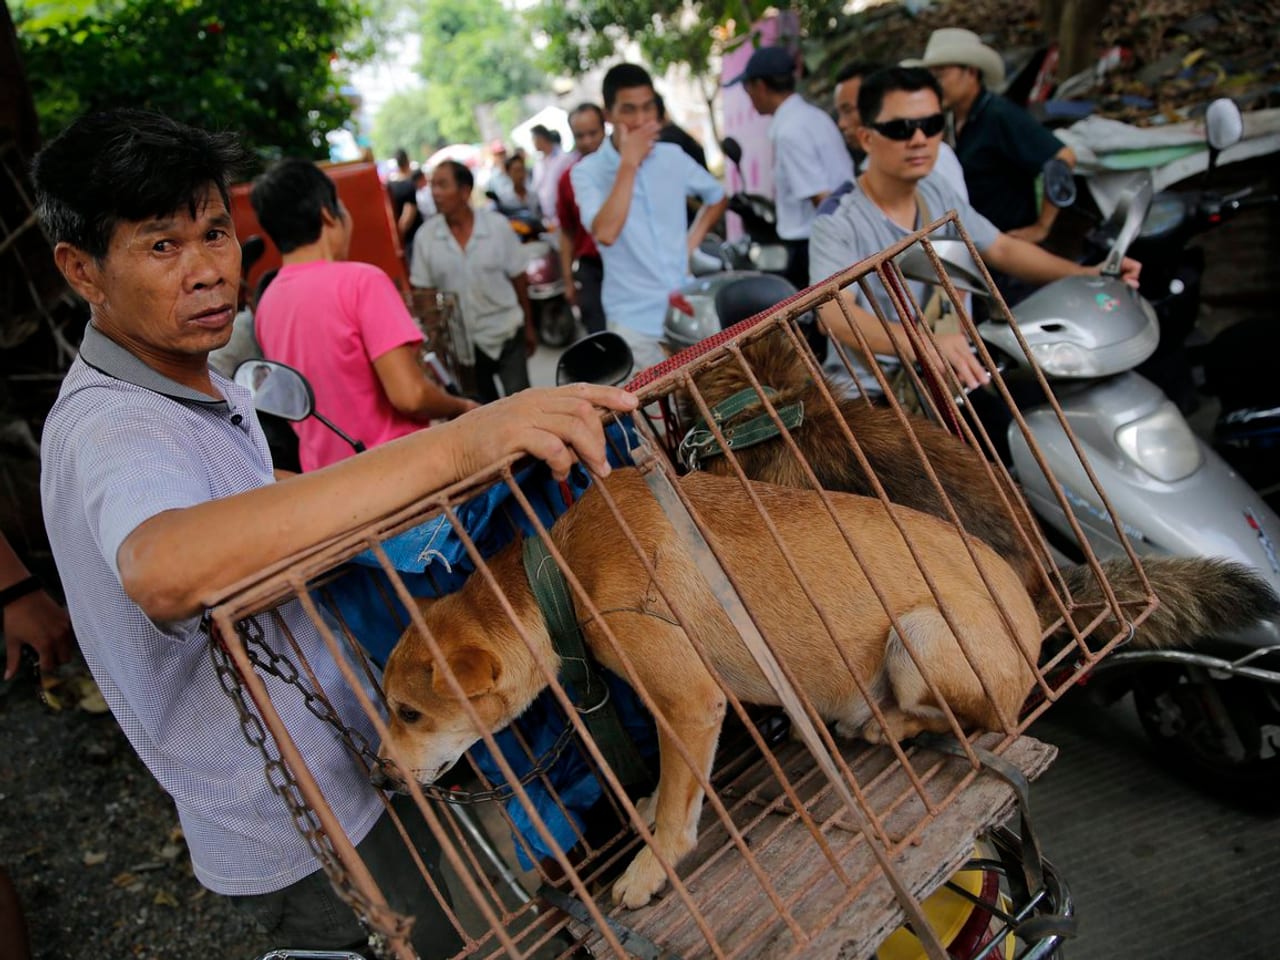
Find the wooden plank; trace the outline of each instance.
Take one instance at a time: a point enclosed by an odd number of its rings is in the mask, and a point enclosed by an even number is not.
[[[881,941],[902,923],[903,912],[861,835],[849,829],[838,804],[802,747],[791,743],[777,752],[783,770],[819,826],[847,879],[842,881],[810,831],[791,808],[768,768],[761,762],[725,788],[722,797],[750,849],[804,934],[798,939],[775,910],[715,814],[704,814],[698,847],[681,866],[681,874],[726,956],[761,957],[850,958],[870,956]],[[895,844],[903,846],[892,862],[908,888],[921,900],[955,873],[971,855],[976,837],[1007,820],[1017,804],[1012,787],[984,771],[930,819],[918,797],[902,798],[908,781],[889,750],[864,744],[842,744],[842,751],[862,782],[875,781],[867,798]],[[611,917],[686,960],[714,955],[680,900],[667,894],[640,911],[612,910]],[[911,757],[919,773],[941,764],[926,786],[935,805],[950,794],[972,770],[964,760],[921,751]],[[1056,750],[1025,735],[1008,744],[1002,755],[1031,780],[1049,766]],[[604,952],[598,935],[591,936],[590,947]],[[980,742],[990,747],[1002,741],[993,734]],[[901,844],[902,839],[917,832],[912,843]]]

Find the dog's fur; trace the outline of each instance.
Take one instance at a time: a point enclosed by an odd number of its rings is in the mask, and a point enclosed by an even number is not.
[[[779,331],[743,347],[743,355],[759,382],[778,391],[774,404],[804,403],[804,423],[790,433],[823,488],[875,497],[871,480],[856,458],[841,420],[853,434],[890,500],[944,519],[951,519],[895,411],[832,392],[838,403],[839,417],[832,410],[798,354]],[[1227,635],[1280,614],[1280,600],[1262,578],[1242,564],[1215,558],[1143,558],[1143,569],[1160,604],[1137,631],[1132,643],[1135,648],[1185,647],[1199,638]],[[983,455],[933,421],[913,415],[912,428],[946,492],[965,531],[992,546],[1015,570],[1038,607],[1042,624],[1050,624],[1061,616],[1054,595],[1010,514],[1000,502]],[[802,488],[811,486],[800,463],[780,438],[734,452],[745,474],[753,480]],[[1075,618],[1083,628],[1107,601],[1097,578],[1086,565],[1063,569],[1062,575],[1078,607]],[[694,379],[709,407],[752,385],[737,362],[722,362]],[[1101,561],[1102,570],[1120,602],[1142,600],[1147,593],[1131,563],[1124,558]],[[701,468],[728,476],[733,470],[725,456],[704,458]],[[1051,639],[1050,650],[1070,639],[1065,627]],[[755,406],[729,422],[756,416],[761,410]]]
[[[753,485],[833,627],[838,651],[736,480],[694,473],[680,481],[764,633],[818,712],[844,736],[884,737],[845,662],[845,657],[882,708],[889,734],[900,739],[922,731],[951,729],[880,602],[815,492]],[[975,662],[969,663],[886,508],[879,500],[836,494],[831,496],[845,529],[864,547],[863,558],[932,682],[962,724],[985,729],[1001,728],[1000,713],[1014,719],[1033,683],[1041,636],[1036,612],[1015,571],[993,550],[978,543],[977,560],[1008,612],[1012,635],[952,525],[905,507],[894,508]],[[446,678],[452,673],[485,726],[495,731],[520,715],[547,683],[486,580],[476,576],[455,594],[421,604],[424,620],[443,651],[447,669],[433,662],[426,640],[410,627],[388,659],[384,682],[390,713],[390,739],[380,752],[403,759],[413,777],[427,784],[446,771],[479,736]],[[621,537],[605,499],[593,488],[552,527],[551,536],[630,659],[642,686],[703,774],[709,775],[726,704],[725,695],[660,596],[641,562]],[[637,471],[621,469],[605,482],[679,613],[691,625],[722,683],[744,702],[775,705],[778,699]],[[660,727],[660,776],[655,805],[655,847],[670,864],[693,848],[702,800],[701,784]],[[553,664],[557,657],[523,569],[519,542],[489,560],[490,569],[542,657]],[[614,886],[614,900],[637,908],[665,884],[665,873],[652,849],[645,847]],[[620,659],[596,621],[583,625],[588,645],[603,665],[625,676]]]

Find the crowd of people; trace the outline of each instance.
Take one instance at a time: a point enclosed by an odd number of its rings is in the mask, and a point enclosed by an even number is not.
[[[305,548],[372,520],[512,453],[532,454],[562,478],[576,460],[608,474],[598,408],[634,410],[632,394],[599,386],[530,389],[525,359],[536,341],[520,247],[504,216],[476,202],[473,171],[451,160],[421,172],[403,154],[389,189],[414,288],[456,294],[475,346],[482,396],[464,399],[439,387],[417,361],[422,334],[389,276],[374,266],[347,260],[352,220],[326,172],[310,162],[284,159],[256,180],[250,197],[260,223],[283,256],[280,270],[254,298],[254,333],[264,356],[296,366],[312,382],[319,407],[341,411],[369,449],[359,456],[318,423],[298,423],[301,476],[275,469],[248,392],[209,365],[209,355],[229,342],[241,284],[241,251],[232,225],[229,185],[245,157],[233,136],[188,127],[151,112],[128,109],[82,117],[43,149],[32,168],[41,217],[66,282],[88,303],[91,319],[43,434],[41,488],[45,520],[80,650],[127,737],[175,802],[199,880],[250,912],[281,944],[320,949],[363,949],[364,933],[331,888],[244,737],[206,654],[205,598]],[[940,30],[909,65],[850,64],[837,78],[832,115],[796,92],[797,61],[782,47],[762,47],[735,79],[770,125],[779,233],[788,248],[787,274],[799,285],[827,278],[953,208],[991,265],[1012,277],[1036,284],[1091,270],[1038,248],[1055,212],[1036,196],[1035,177],[1050,156],[1072,161],[1070,151],[999,93],[1003,61],[968,30]],[[485,184],[496,195],[537,211],[559,231],[562,260],[586,328],[617,330],[643,366],[663,360],[659,339],[670,296],[686,279],[690,254],[724,215],[728,197],[695,141],[669,121],[649,73],[625,62],[604,75],[601,104],[583,103],[568,115],[575,149],[565,152],[552,130],[534,129],[537,161],[493,151],[502,167]],[[394,880],[418,870],[388,819],[385,798],[296,690],[282,686],[272,697],[345,830],[398,910],[415,914],[414,944],[423,957],[448,956],[461,945],[439,906],[411,898],[424,885]],[[68,657],[65,620],[7,552],[0,552],[0,595],[11,675],[18,645],[29,644],[48,668]],[[311,621],[292,603],[265,624],[268,643],[305,652],[344,723],[373,735]],[[939,350],[967,384],[987,378],[962,332],[939,337]],[[894,342],[856,290],[846,294],[853,319],[875,349]],[[830,335],[853,346],[858,340],[838,309],[823,317]],[[417,838],[424,863],[438,872],[439,849],[429,836]]]

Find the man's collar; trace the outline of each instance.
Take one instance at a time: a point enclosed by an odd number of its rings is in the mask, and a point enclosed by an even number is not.
[[[772,115],[775,121],[785,110],[795,109],[797,105],[804,102],[802,97],[797,92],[790,92],[775,108]]]
[[[473,208],[472,213],[473,218],[472,235],[488,235],[488,230],[486,224],[486,218],[480,215],[481,211]],[[437,214],[439,222],[436,228],[436,236],[440,239],[445,239],[452,235],[452,227],[443,214]]]
[[[89,323],[86,327],[79,351],[81,359],[87,364],[107,376],[177,400],[199,404],[216,410],[230,408],[225,400],[216,400],[200,392],[179,383],[154,370],[137,357]]]

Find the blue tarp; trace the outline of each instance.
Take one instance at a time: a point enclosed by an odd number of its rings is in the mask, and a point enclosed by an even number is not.
[[[346,574],[325,586],[325,599],[380,667],[410,620],[372,551],[357,555]],[[458,589],[475,569],[462,542],[443,516],[401,533],[381,546],[412,596],[441,596]],[[546,774],[555,794],[538,778],[525,786],[531,800],[563,851],[571,848],[583,827],[585,813],[604,796],[604,788],[594,775],[584,754],[575,742]],[[490,557],[520,535],[534,535],[534,529],[506,484],[499,482],[455,511],[483,557]],[[587,489],[591,480],[583,469],[575,467],[565,485],[554,480],[546,466],[539,463],[516,474],[516,481],[547,528]],[[551,749],[567,722],[555,698],[545,690],[516,723],[535,758]],[[600,668],[609,683],[620,719],[646,759],[656,755],[657,743],[652,721],[627,683]],[[535,858],[550,857],[553,853],[534,828],[531,816],[517,798],[507,802],[509,816]],[[495,735],[495,741],[518,777],[527,771],[533,763],[509,728]],[[483,743],[477,743],[470,754],[487,779],[498,785],[504,782],[497,763]],[[635,446],[620,429],[610,427],[612,464],[625,467],[630,460],[615,453]],[[523,867],[531,865],[521,842],[515,844]],[[573,821],[566,820],[561,803]]]

